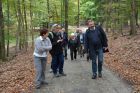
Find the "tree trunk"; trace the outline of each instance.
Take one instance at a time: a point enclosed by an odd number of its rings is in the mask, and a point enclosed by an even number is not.
[[[137,1],[133,0],[131,2],[131,9],[130,22],[130,27],[131,27],[130,31],[130,35],[135,35],[137,33],[136,28],[136,20],[135,19],[136,9],[135,5],[136,7],[136,2]]]
[[[32,38],[32,49],[34,46],[34,36],[33,25],[32,20],[33,20],[32,16],[33,18],[32,7],[32,0],[30,0],[30,16],[31,20],[30,31]]]
[[[77,18],[78,16],[77,21],[77,26],[79,29],[79,21],[80,11],[80,7],[79,9],[80,4],[79,0],[78,1],[78,14]]]
[[[68,0],[65,0],[65,30],[67,34],[68,32]]]
[[[48,26],[47,26],[50,31],[50,16],[51,18],[50,11],[49,0],[47,0],[47,4],[48,16]]]
[[[21,51],[21,43],[22,45],[21,40],[22,42],[21,37],[21,32],[22,26],[21,21],[22,23],[21,12],[21,8],[20,7],[21,3],[20,5],[20,0],[17,0],[17,12],[18,16],[17,14],[18,20],[18,26],[17,33],[16,37],[17,35],[16,40],[16,55],[18,51],[19,48]]]
[[[7,0],[7,15],[8,19],[7,32],[7,54],[6,54],[8,58],[9,56],[9,33],[10,21],[10,16],[9,12],[10,14],[9,7],[10,9],[9,4],[9,0]]]
[[[4,62],[5,58],[5,39],[4,26],[4,20],[2,8],[2,0],[0,0],[0,60],[1,58]]]
[[[139,9],[138,4],[138,2],[136,2],[136,10],[135,14],[136,26],[139,27],[139,21],[138,23],[139,17],[139,12],[138,7]]]
[[[23,4],[24,12],[24,17],[25,29],[25,48],[27,52],[28,44],[28,28],[27,24],[28,26],[27,22],[26,9],[25,2],[26,4],[25,0],[23,0]]]

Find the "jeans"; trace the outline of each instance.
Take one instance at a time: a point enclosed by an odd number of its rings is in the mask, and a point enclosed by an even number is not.
[[[38,85],[40,85],[44,80],[45,82],[45,72],[46,68],[47,58],[45,57],[38,57],[34,56],[34,61],[36,72],[35,84]]]
[[[97,66],[98,68],[98,73],[101,73],[102,71],[103,57],[103,49],[101,48],[99,49],[94,51],[92,59],[92,69],[93,75],[97,73]],[[97,56],[98,58],[98,66],[97,64],[96,60],[97,62],[97,60]]]
[[[59,73],[62,74],[63,72],[64,61],[64,57],[63,53],[58,53],[60,54],[56,54],[52,56],[52,65],[51,63],[52,66],[51,67],[53,71],[54,74],[57,74],[58,69],[59,71]]]

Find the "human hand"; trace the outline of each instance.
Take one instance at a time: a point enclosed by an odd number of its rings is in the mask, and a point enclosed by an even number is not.
[[[64,41],[61,39],[62,40],[57,40],[57,43]]]

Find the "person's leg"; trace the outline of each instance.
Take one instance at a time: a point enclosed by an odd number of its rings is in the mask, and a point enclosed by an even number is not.
[[[65,54],[65,59],[67,59],[67,44],[64,48]]]
[[[82,55],[84,58],[84,45],[82,43]]]
[[[52,56],[52,67],[51,65],[54,75],[58,74],[57,73],[58,63],[57,56],[59,55],[56,55]]]
[[[102,71],[103,59],[103,49],[102,48],[98,50],[98,71],[99,77],[102,77]]]
[[[42,80],[42,84],[47,84],[45,80],[45,75],[46,67],[47,59],[48,58],[45,57],[41,58],[42,71],[41,77],[42,75],[41,79],[42,78],[41,82]]]
[[[89,53],[87,53],[87,60],[88,62],[90,58],[89,57]]]
[[[66,74],[65,75],[63,70],[64,64],[64,55],[63,54],[59,54],[58,58],[59,60],[59,74],[65,76]]]
[[[73,51],[74,50],[70,49],[71,60],[73,60]]]
[[[38,57],[34,56],[34,63],[36,71],[36,73],[35,84],[36,88],[40,88],[41,82],[41,76],[42,70],[41,61],[40,57]]]
[[[93,75],[92,79],[96,79],[97,75],[97,61],[96,63],[97,56],[96,52],[93,52],[92,57],[92,69]]]
[[[82,57],[82,45],[80,43],[80,57]]]
[[[77,57],[77,50],[75,48],[74,53],[74,59],[78,58]]]

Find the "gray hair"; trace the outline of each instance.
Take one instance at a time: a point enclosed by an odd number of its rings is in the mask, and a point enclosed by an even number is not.
[[[53,24],[51,28],[51,31],[55,31],[53,30],[59,25],[57,24]]]

